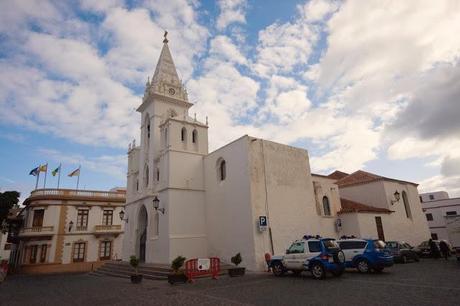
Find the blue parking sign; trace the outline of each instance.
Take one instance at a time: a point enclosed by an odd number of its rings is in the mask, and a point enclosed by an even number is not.
[[[266,231],[267,229],[267,227],[268,221],[266,216],[259,216],[258,225],[259,231],[262,232]]]

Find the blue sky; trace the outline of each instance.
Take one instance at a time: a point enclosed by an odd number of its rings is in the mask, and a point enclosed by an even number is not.
[[[460,4],[456,1],[337,1],[323,0],[301,1],[256,1],[234,0],[210,1],[162,0],[46,1],[6,1],[0,2],[0,190],[21,190],[23,198],[34,188],[35,178],[27,174],[33,168],[48,161],[51,170],[62,163],[61,187],[74,188],[77,180],[66,175],[81,164],[80,188],[105,189],[125,185],[127,144],[139,136],[140,119],[135,110],[140,103],[146,78],[152,75],[161,49],[163,30],[169,30],[170,48],[179,73],[185,83],[194,106],[190,111],[200,119],[209,118],[210,151],[245,134],[305,148],[309,151],[312,170],[319,173],[329,173],[336,169],[351,172],[362,169],[388,176],[420,183],[419,191],[447,190],[454,196],[460,196],[460,68],[460,41],[455,29],[460,28]],[[46,187],[56,187],[57,179],[48,174]]]

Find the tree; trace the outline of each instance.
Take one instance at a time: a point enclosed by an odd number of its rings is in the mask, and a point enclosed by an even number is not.
[[[0,225],[3,221],[3,220],[7,218],[10,209],[19,202],[20,193],[16,191],[5,191],[4,193],[0,192]]]

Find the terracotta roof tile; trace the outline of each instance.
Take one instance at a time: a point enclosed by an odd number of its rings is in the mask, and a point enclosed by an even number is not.
[[[343,178],[349,175],[350,174],[337,170],[327,176],[328,177],[333,179],[337,179],[338,180]]]
[[[342,198],[340,198],[341,202],[341,209],[338,213],[338,214],[351,213],[361,213],[363,212],[368,213],[366,212],[373,213],[390,213],[394,212],[390,210],[389,209],[376,207],[367,205],[357,202]]]
[[[396,182],[406,184],[411,184],[417,186],[418,186],[418,184],[411,182],[394,179],[381,176],[375,174],[360,170],[357,171],[338,180],[336,183],[340,188],[356,185],[369,183],[382,180]]]

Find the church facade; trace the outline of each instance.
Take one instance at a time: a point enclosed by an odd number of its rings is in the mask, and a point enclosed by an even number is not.
[[[125,226],[122,255],[124,261],[133,255],[148,263],[170,263],[178,254],[187,258],[219,257],[225,262],[230,262],[230,258],[240,251],[245,266],[250,270],[261,270],[265,268],[264,253],[282,254],[292,241],[306,234],[339,237],[341,230],[339,221],[341,206],[338,185],[332,180],[311,174],[308,152],[302,149],[284,145],[246,135],[212,152],[208,152],[208,125],[189,116],[189,109],[193,106],[188,100],[187,92],[177,73],[168,45],[166,37],[152,80],[147,82],[142,103],[137,110],[141,113],[141,136],[139,145],[129,145],[128,157],[127,190],[125,210]],[[267,227],[259,226],[261,218],[267,221]]]

